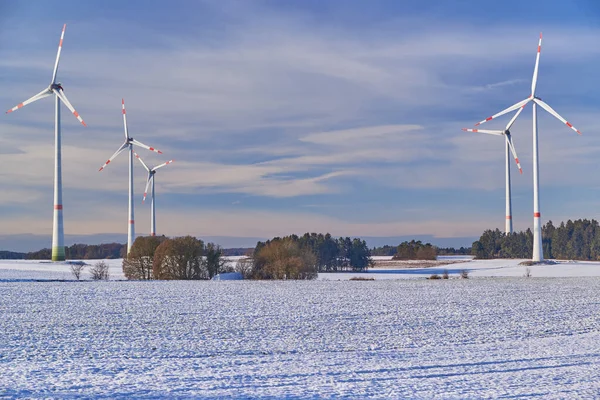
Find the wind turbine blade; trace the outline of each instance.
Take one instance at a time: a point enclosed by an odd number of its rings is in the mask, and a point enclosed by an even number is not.
[[[506,140],[509,145],[510,148],[517,165],[521,174],[522,174],[522,169],[517,155],[516,150],[512,141],[512,138],[509,132],[506,135]]]
[[[515,114],[506,126],[505,129],[506,131],[510,130],[510,129],[520,114],[523,110],[525,106],[524,104]]]
[[[154,176],[153,174],[149,173],[148,176],[147,183],[144,191],[143,202],[144,203],[147,196],[148,188],[150,183]]]
[[[538,71],[540,57],[542,40],[542,33],[540,33],[539,41],[538,46],[535,65],[534,70],[531,89],[532,89],[531,94],[531,98],[535,97],[535,91],[537,83]]]
[[[62,89],[57,90],[53,89],[53,91],[73,114],[79,121],[81,124],[87,127],[86,123],[84,122],[82,118],[69,101],[66,95]]]
[[[120,147],[107,161],[99,170],[100,171],[102,171],[114,158],[124,150],[128,148],[128,144],[129,143],[125,142]]]
[[[148,172],[150,172],[150,169],[149,168],[144,162],[139,155],[135,152],[134,153],[135,156]]]
[[[494,115],[485,119],[485,120],[479,122],[474,126],[478,126],[486,122],[496,118],[507,113],[515,110],[525,105],[530,101],[531,101],[531,97],[521,101]]]
[[[128,140],[129,139],[127,122],[126,115],[126,111],[124,103],[124,99],[122,99],[122,111],[124,126],[124,132],[126,140]]]
[[[541,107],[565,124],[570,128],[576,132],[581,135],[581,132],[574,127],[571,123],[566,120],[561,116],[553,109],[546,103],[541,100],[542,99],[535,98],[534,101]]]
[[[159,150],[152,147],[150,147],[134,139],[133,138],[130,142],[135,145],[155,152],[159,154],[161,154],[163,153]]]
[[[462,128],[463,131],[481,133],[483,133],[495,135],[502,136],[504,135],[504,131],[498,130],[488,130],[474,129]]]
[[[31,103],[46,97],[50,96],[52,93],[49,89],[44,89],[44,90],[28,99],[14,107],[6,111],[6,114],[10,113],[19,109]]]
[[[163,167],[173,162],[174,162],[174,160],[170,160],[153,168],[152,170],[155,171],[158,169]]]
[[[59,43],[56,59],[54,68],[53,73],[51,84],[55,84],[56,82],[57,71],[58,69],[60,56],[64,37],[66,28],[66,24],[64,24]]]

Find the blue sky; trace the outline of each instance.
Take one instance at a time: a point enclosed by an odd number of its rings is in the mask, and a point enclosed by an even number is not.
[[[476,237],[486,228],[504,227],[504,155],[502,138],[466,133],[460,130],[528,96],[539,31],[544,33],[537,94],[584,133],[579,137],[547,113],[539,113],[542,219],[598,218],[600,185],[597,157],[600,149],[597,115],[600,6],[591,1],[561,3],[509,1],[493,2],[311,1],[277,1],[115,2],[40,1],[0,3],[0,84],[0,102],[6,110],[43,89],[50,79],[62,23],[68,23],[58,77],[71,101],[89,126],[83,129],[69,113],[63,113],[63,167],[65,234],[125,233],[127,218],[127,163],[123,155],[100,174],[97,170],[122,142],[121,98],[125,97],[131,136],[164,151],[164,156],[139,151],[150,165],[174,158],[177,162],[157,172],[157,224],[159,233],[174,235],[261,237],[316,231],[355,236],[432,235],[437,238]],[[45,99],[0,119],[0,185],[0,235],[51,233],[52,216],[53,136],[53,100]],[[531,107],[527,107],[511,131],[524,171],[523,176],[513,167],[513,215],[516,230],[532,225]],[[149,232],[149,204],[141,205],[145,176],[141,166],[136,164],[136,230],[139,235]],[[490,128],[503,128],[509,117],[490,123]]]

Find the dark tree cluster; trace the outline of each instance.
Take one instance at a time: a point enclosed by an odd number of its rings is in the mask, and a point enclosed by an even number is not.
[[[472,248],[470,247],[461,247],[457,249],[457,248],[452,247],[444,248],[439,248],[438,246],[437,250],[437,254],[440,255],[471,255],[472,253]]]
[[[542,227],[542,244],[544,258],[549,259],[600,260],[600,228],[597,220],[578,219],[580,220],[563,222],[556,228],[551,221]],[[477,258],[487,259],[492,258],[531,258],[533,245],[533,235],[530,229],[524,232],[506,234],[497,230],[486,230],[478,241],[474,242],[472,248],[472,254]]]
[[[293,235],[282,238],[277,237],[265,242],[258,242],[253,254],[254,264],[252,270],[251,277],[255,279],[310,279],[315,278],[318,272],[355,271],[362,271],[368,268],[372,263],[370,251],[365,241],[357,238],[352,239],[348,237],[335,239],[329,234],[306,233],[302,236]]]
[[[379,247],[373,247],[371,250],[371,256],[393,256],[396,254],[397,250],[397,246],[383,245],[385,246]]]
[[[76,244],[65,247],[65,254],[67,259],[117,259],[125,256],[127,247],[126,244],[112,243],[96,245]],[[51,249],[46,248],[35,252],[31,252],[26,254],[25,258],[38,260],[51,259]]]
[[[435,260],[437,256],[437,248],[429,243],[424,244],[420,241],[411,240],[410,242],[406,241],[401,243],[396,249],[396,253],[393,257],[394,260]]]
[[[9,260],[25,259],[26,255],[26,253],[13,252],[9,251],[0,251],[0,259]]]

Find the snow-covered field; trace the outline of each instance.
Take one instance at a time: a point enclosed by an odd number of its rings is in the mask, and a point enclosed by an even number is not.
[[[249,281],[143,282],[57,282],[50,279],[72,279],[67,266],[26,262],[0,262],[0,398],[23,397],[31,398],[98,397],[206,398],[223,397],[248,398],[452,398],[600,398],[600,263],[569,263],[531,268],[532,279],[523,278],[524,267],[509,259],[460,264],[476,279],[425,280],[432,272],[395,273],[412,279],[389,280],[390,274],[373,271],[376,281],[253,282]],[[119,262],[112,262],[111,277],[118,279]],[[542,277],[563,274],[569,277]]]

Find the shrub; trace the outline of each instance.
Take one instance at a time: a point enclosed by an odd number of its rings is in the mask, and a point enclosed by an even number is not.
[[[449,279],[449,275],[448,270],[444,270],[442,276],[443,279]]]
[[[70,269],[73,275],[76,279],[76,280],[80,280],[81,274],[85,266],[85,264],[83,263],[73,263],[70,265]]]
[[[460,274],[460,277],[463,279],[468,279],[469,277],[469,272],[466,270],[462,270]]]
[[[91,267],[90,271],[92,279],[95,280],[108,280],[109,278],[109,267],[107,263],[103,261],[99,261]]]
[[[376,279],[372,277],[352,277],[348,280],[353,281],[373,281]]]
[[[437,280],[442,278],[440,276],[436,274],[432,274],[428,279],[433,280]]]

